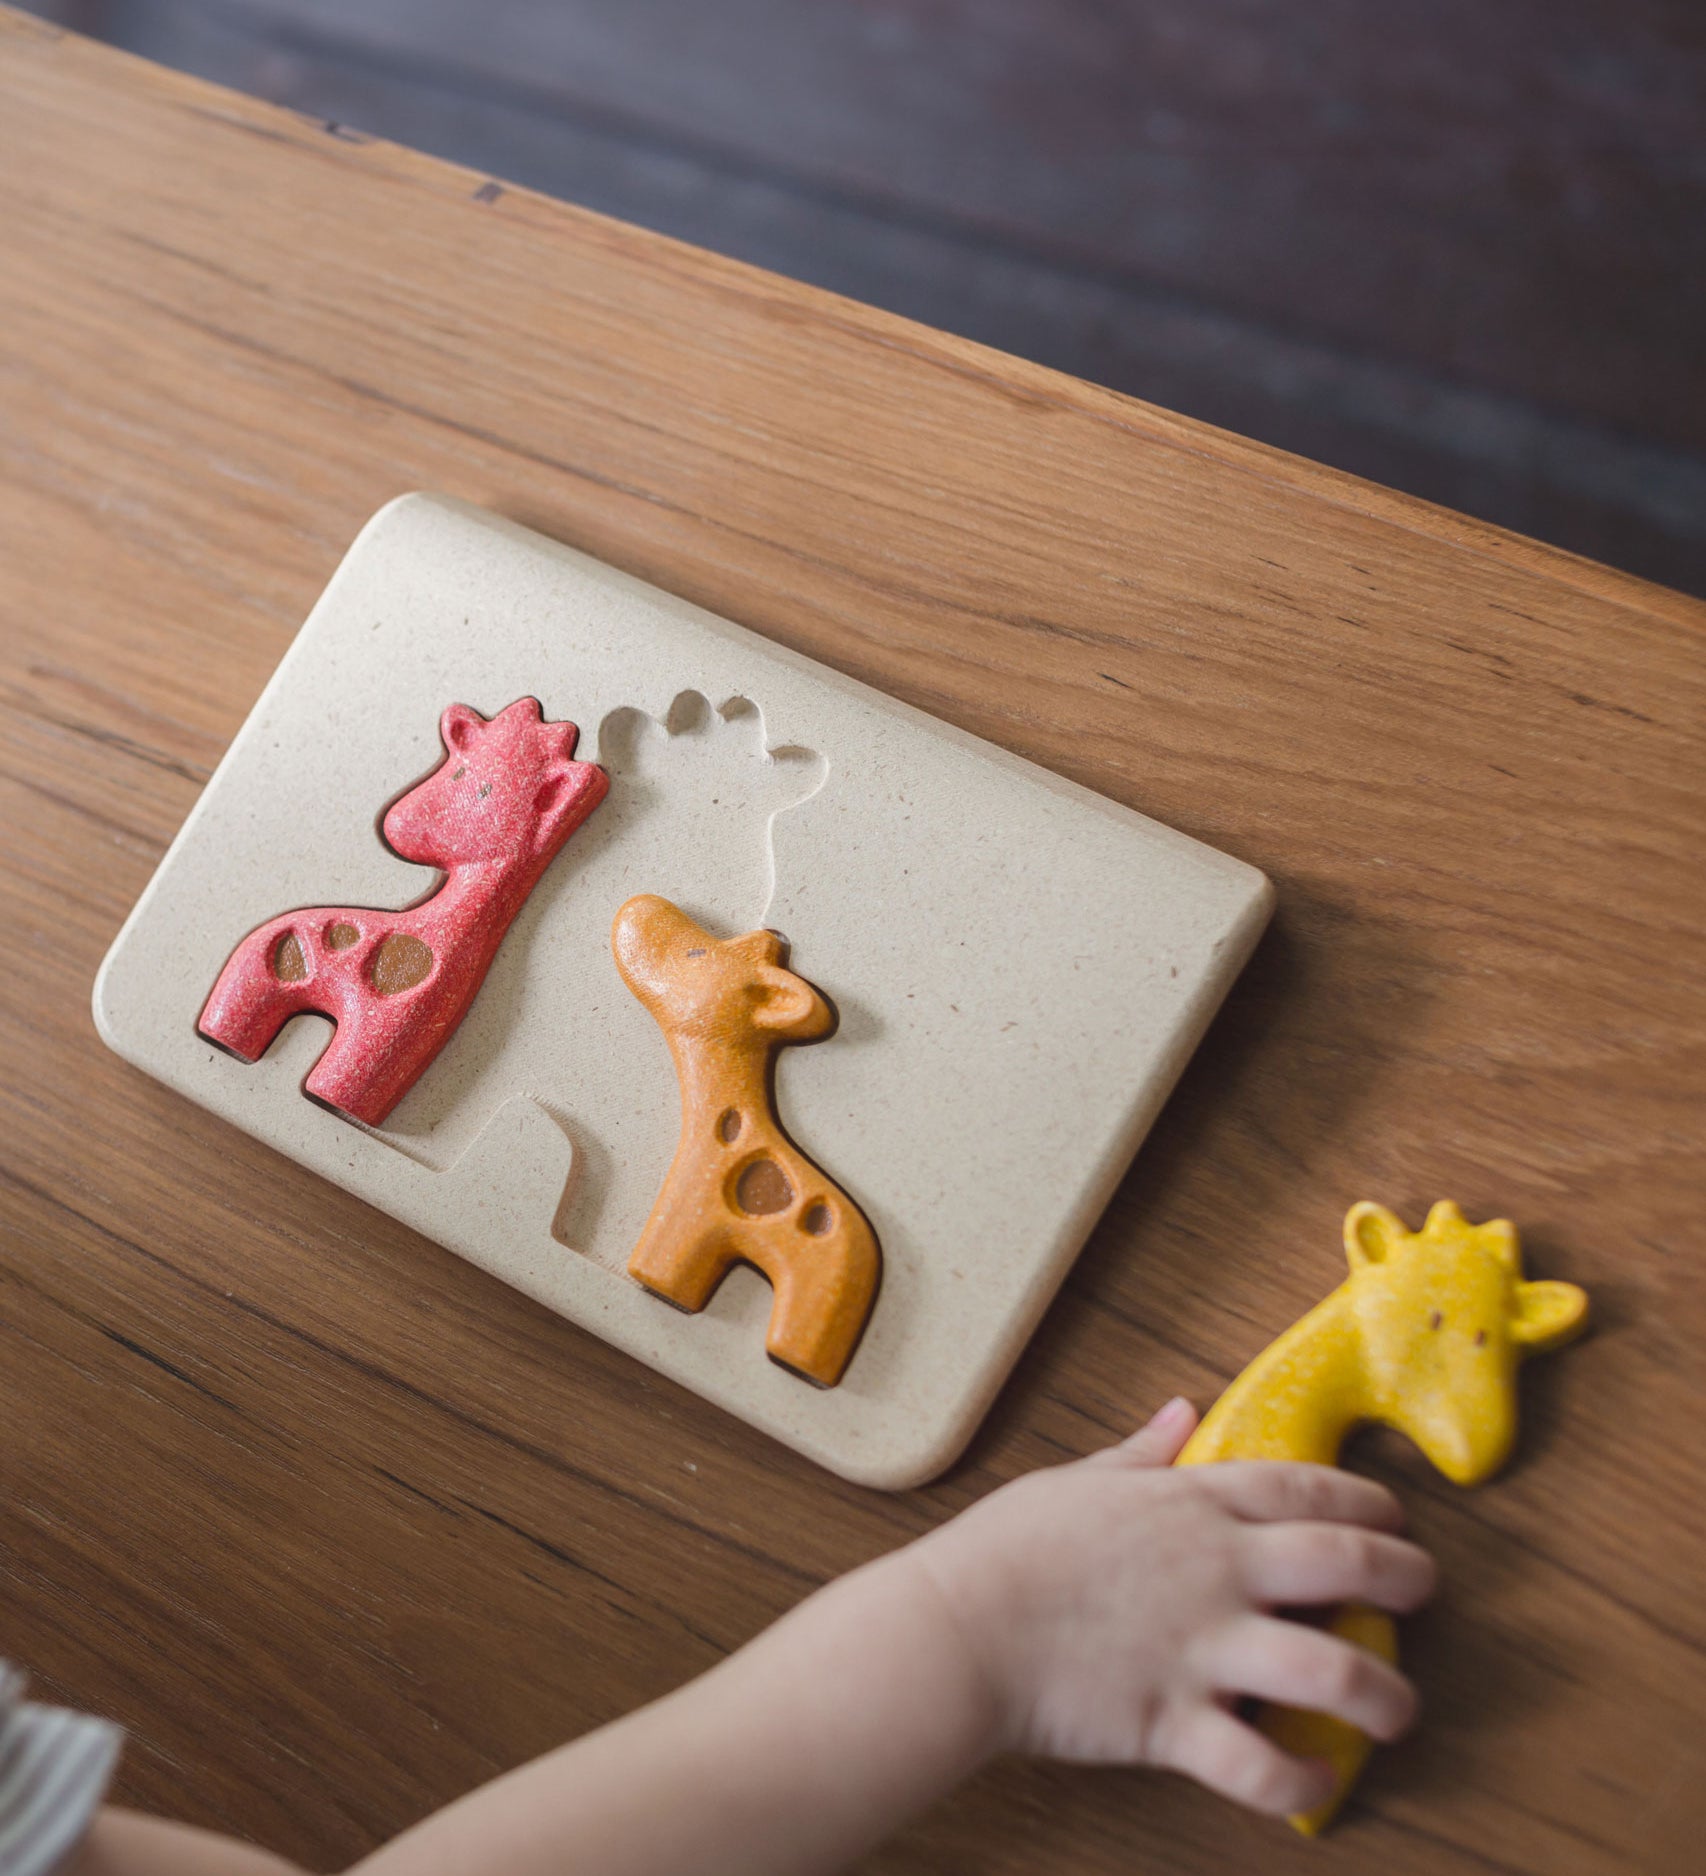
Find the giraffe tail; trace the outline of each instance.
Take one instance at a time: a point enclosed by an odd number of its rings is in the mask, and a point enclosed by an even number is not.
[[[1291,1815],[1290,1824],[1303,1835],[1315,1837],[1332,1821],[1359,1776],[1371,1752],[1373,1742],[1359,1730],[1331,1716],[1277,1705],[1264,1708],[1257,1722],[1261,1731],[1284,1750],[1302,1757],[1327,1759],[1336,1776],[1332,1794],[1323,1804],[1310,1811]],[[1396,1630],[1389,1615],[1362,1605],[1345,1605],[1329,1624],[1330,1632],[1363,1647],[1390,1663],[1397,1663]]]

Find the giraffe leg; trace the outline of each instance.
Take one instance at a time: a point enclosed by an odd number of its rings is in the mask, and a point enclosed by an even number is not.
[[[703,1309],[737,1258],[725,1235],[716,1230],[683,1229],[683,1219],[691,1209],[671,1202],[667,1190],[657,1203],[628,1261],[628,1273],[652,1293],[688,1312],[696,1313]]]
[[[424,1023],[412,1026],[391,1010],[376,1011],[345,997],[332,1040],[303,1083],[307,1094],[338,1112],[370,1126],[379,1127],[438,1053],[447,1037],[448,1027]]]
[[[224,967],[198,1019],[197,1028],[202,1035],[248,1064],[260,1060],[285,1023],[305,1007],[301,989],[307,973],[303,950],[291,931],[268,925],[251,934],[238,945]]]
[[[795,1218],[778,1228],[791,1234],[782,1251],[767,1257],[765,1264],[775,1295],[765,1344],[770,1357],[818,1385],[831,1388],[839,1381],[866,1325],[880,1281],[881,1263],[876,1240],[866,1221],[843,1199],[844,1212],[832,1236],[815,1236]],[[813,1208],[806,1206],[799,1216],[810,1218]]]
[[[346,1018],[339,1020],[331,1040],[305,1079],[303,1092],[338,1113],[373,1127],[382,1123],[399,1096],[381,1084],[375,1067],[379,1052],[356,1024]]]
[[[1357,1729],[1330,1715],[1275,1705],[1264,1708],[1257,1723],[1261,1731],[1284,1750],[1305,1758],[1325,1758],[1335,1771],[1335,1788],[1330,1798],[1314,1810],[1293,1815],[1289,1821],[1302,1835],[1316,1836],[1333,1820],[1370,1756],[1373,1742]],[[1396,1630],[1391,1618],[1381,1611],[1353,1603],[1337,1611],[1329,1626],[1330,1632],[1363,1647],[1394,1665],[1397,1661]]]

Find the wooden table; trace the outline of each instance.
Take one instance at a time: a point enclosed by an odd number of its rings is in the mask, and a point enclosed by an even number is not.
[[[1406,1628],[1428,1715],[1413,1742],[1380,1756],[1337,1836],[1313,1848],[1172,1778],[1011,1764],[992,1769],[874,1861],[882,1871],[1681,1871],[1706,1831],[1701,1305],[1703,607],[985,349],[176,76],[1,14],[0,677],[5,979],[0,991],[0,1641],[51,1695],[113,1713],[132,1730],[121,1795],[332,1866],[479,1780],[702,1670],[825,1578],[922,1530],[1009,1476],[1110,1440],[1176,1389],[1202,1400],[1340,1275],[1339,1216],[1365,1194],[1418,1216],[1439,1195],[1522,1224],[1533,1270],[1591,1288],[1598,1332],[1524,1375],[1526,1434],[1510,1472],[1471,1497],[1392,1444],[1367,1448],[1445,1567],[1439,1604]],[[965,1463],[935,1489],[892,1499],[839,1483],[128,1070],[97,1043],[86,1006],[101,954],[346,544],[373,508],[413,486],[480,500],[1254,861],[1279,884],[1277,922]]]

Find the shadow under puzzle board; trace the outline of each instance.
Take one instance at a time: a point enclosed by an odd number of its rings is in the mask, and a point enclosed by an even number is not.
[[[95,986],[95,1017],[108,1044],[148,1073],[848,1479],[894,1489],[922,1482],[953,1460],[977,1426],[1267,919],[1272,892],[1256,870],[578,553],[461,503],[411,495],[382,510],[360,535],[246,722],[111,949]],[[305,1099],[300,1086],[331,1033],[327,1019],[302,1015],[253,1067],[209,1045],[195,1022],[228,954],[253,927],[297,907],[404,905],[434,888],[436,873],[396,858],[376,833],[381,811],[442,759],[438,719],[451,702],[493,714],[525,695],[582,729],[578,754],[610,771],[610,793],[552,864],[514,922],[467,1017],[380,1130],[366,1130]],[[609,944],[613,912],[636,893],[661,893],[721,937],[769,924],[789,939],[791,967],[833,999],[841,1018],[834,1036],[777,1057],[778,1109],[793,1138],[867,1214],[882,1247],[883,1278],[869,1326],[840,1385],[819,1390],[764,1358],[770,1289],[752,1269],[735,1268],[702,1314],[684,1315],[638,1287],[624,1268],[674,1152],[682,1108],[664,1036],[618,976]]]

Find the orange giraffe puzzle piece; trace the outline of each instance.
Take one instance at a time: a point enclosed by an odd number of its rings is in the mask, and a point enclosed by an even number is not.
[[[1584,1327],[1589,1303],[1583,1290],[1565,1282],[1523,1280],[1518,1235],[1507,1219],[1472,1226],[1453,1202],[1433,1206],[1421,1233],[1410,1233],[1392,1212],[1368,1201],[1352,1206],[1343,1226],[1350,1278],[1252,1361],[1228,1387],[1181,1451],[1178,1465],[1238,1459],[1280,1459],[1334,1465],[1345,1437],[1358,1423],[1379,1422],[1405,1433],[1450,1481],[1478,1484],[1503,1465],[1516,1435],[1516,1372],[1523,1356],[1563,1345]],[[1289,1752],[1328,1759],[1338,1777],[1333,1795],[1322,1807],[1290,1819],[1303,1834],[1315,1835],[1331,1820],[1369,1757],[1372,1742],[1358,1730],[1330,1716],[1271,1705],[1261,1714],[1261,1729]],[[1353,1604],[1337,1613],[1332,1631],[1395,1663],[1396,1629],[1386,1613]]]
[[[641,895],[624,903],[613,922],[613,950],[622,979],[661,1027],[671,1051],[682,1092],[683,1124],[676,1153],[627,1269],[648,1290],[688,1311],[702,1310],[732,1264],[750,1262],[775,1290],[766,1345],[771,1358],[825,1388],[839,1381],[868,1318],[882,1267],[876,1238],[858,1206],[786,1137],[773,1104],[773,1057],[784,1044],[822,1040],[834,1026],[834,1012],[812,986],[782,965],[783,939],[764,929],[719,942],[661,896]]]

